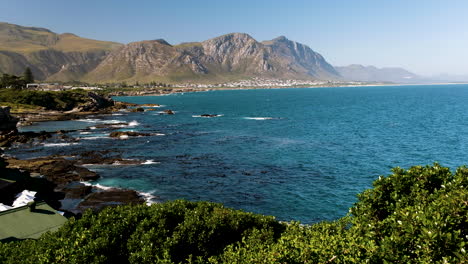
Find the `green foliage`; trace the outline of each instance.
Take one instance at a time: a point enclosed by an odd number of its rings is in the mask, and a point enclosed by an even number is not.
[[[28,67],[27,66],[23,75],[23,78],[26,84],[31,83],[35,82],[34,81],[34,77],[30,68]]]
[[[468,181],[468,169],[464,167],[459,168],[453,175],[448,168],[441,167],[438,163],[431,166],[416,166],[406,170],[395,168],[392,175],[386,178],[381,177],[374,184],[374,188],[359,195],[359,201],[351,211],[354,215],[352,231],[362,235],[366,235],[378,246],[372,257],[375,260],[385,260],[389,262],[413,263],[450,262],[467,261],[466,247],[468,240],[468,193],[466,189]]]
[[[359,200],[350,210],[351,214],[334,222],[323,222],[310,225],[302,225],[298,222],[284,223],[276,222],[274,218],[225,208],[218,203],[175,201],[148,207],[143,205],[108,208],[98,214],[88,212],[79,220],[71,220],[57,232],[44,235],[40,239],[0,244],[0,263],[196,263],[390,263],[468,263],[467,245],[468,241],[468,168],[462,166],[454,173],[438,164],[426,167],[416,166],[406,170],[397,167],[389,177],[380,177],[374,183],[374,188],[359,195]]]
[[[38,106],[43,107],[49,110],[70,110],[79,105],[86,102],[89,99],[84,91],[74,91],[56,92],[34,91],[23,90],[19,91],[12,90],[8,89],[3,91],[0,94],[0,102],[6,102],[16,104]]]
[[[0,253],[9,261],[21,260],[25,263],[39,263],[43,261],[47,263],[160,263],[173,263],[186,262],[190,259],[196,258],[202,262],[212,255],[221,253],[226,246],[239,240],[256,229],[269,230],[278,236],[284,228],[283,224],[278,223],[273,217],[262,216],[226,208],[218,204],[203,202],[174,201],[162,204],[153,205],[149,207],[144,205],[129,207],[108,208],[98,214],[87,213],[79,220],[71,220],[55,234],[47,234],[36,241],[17,242],[0,245]]]
[[[2,76],[0,78],[0,88],[9,88],[17,90],[24,88],[26,85],[24,78],[13,75],[7,74],[2,74]]]

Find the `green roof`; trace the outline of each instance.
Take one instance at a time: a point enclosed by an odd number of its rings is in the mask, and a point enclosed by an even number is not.
[[[23,239],[31,238],[35,239],[40,237],[44,233],[48,231],[55,231],[61,227],[67,220],[66,218],[59,214],[47,204],[42,202],[36,204],[35,210],[31,212],[29,206],[23,206],[0,212],[0,241],[20,240]]]

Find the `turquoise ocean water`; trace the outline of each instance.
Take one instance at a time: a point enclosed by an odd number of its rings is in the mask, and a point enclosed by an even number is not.
[[[371,186],[373,181],[380,175],[388,175],[392,167],[430,164],[436,161],[453,169],[468,162],[468,85],[436,85],[432,86],[405,86],[246,90],[220,91],[179,94],[155,97],[118,97],[114,99],[135,103],[158,103],[164,107],[142,113],[123,112],[111,116],[95,117],[80,121],[50,122],[23,128],[23,130],[42,130],[75,129],[95,126],[102,123],[131,122],[131,125],[119,129],[156,133],[152,136],[122,140],[108,138],[110,130],[103,127],[69,134],[81,140],[72,144],[57,141],[39,145],[10,149],[8,153],[24,158],[54,154],[69,155],[83,151],[110,149],[123,154],[124,158],[147,160],[147,164],[135,166],[112,165],[91,167],[103,177],[94,184],[131,188],[157,196],[159,201],[175,199],[206,200],[223,203],[227,206],[275,216],[281,220],[298,220],[304,223],[335,219],[345,215],[356,200],[356,195]],[[159,115],[163,109],[172,109],[176,115]],[[201,114],[219,114],[218,118],[202,118]]]

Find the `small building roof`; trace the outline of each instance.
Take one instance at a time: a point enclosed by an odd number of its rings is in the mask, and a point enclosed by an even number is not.
[[[33,239],[39,238],[44,233],[48,231],[56,231],[68,220],[63,216],[59,214],[59,213],[44,202],[40,202],[36,204],[35,209],[31,211],[28,205],[15,208],[5,211],[0,212],[0,242],[32,238]]]

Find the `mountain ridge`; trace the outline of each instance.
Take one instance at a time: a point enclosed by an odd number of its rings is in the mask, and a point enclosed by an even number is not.
[[[186,82],[212,82],[238,80],[245,78],[258,77],[276,78],[280,79],[335,80],[341,79],[339,73],[326,61],[324,57],[307,46],[290,40],[282,36],[269,41],[259,42],[246,33],[230,33],[200,42],[189,42],[173,45],[162,39],[140,41],[124,44],[82,38],[72,33],[57,34],[48,29],[36,27],[27,27],[6,23],[0,23],[0,73],[21,74],[25,67],[30,67],[38,80],[59,81],[77,80],[95,82],[149,81]]]
[[[305,45],[289,40],[285,37],[281,37],[265,42],[259,42],[247,33],[230,33],[200,42],[187,42],[176,45],[171,45],[164,40],[142,41],[133,42],[111,52],[95,69],[85,76],[86,81],[94,82],[115,80],[122,81],[157,81],[176,82],[180,81],[199,82],[219,82],[257,77],[304,79],[329,79],[336,80],[342,78],[339,74],[323,57]]]
[[[359,64],[353,64],[346,66],[333,66],[340,74],[344,79],[352,81],[379,82],[409,83],[421,82],[424,79],[420,76],[400,67],[387,67],[379,68],[372,65],[366,66]]]
[[[37,80],[42,80],[51,79],[58,81],[78,80],[88,72],[98,65],[102,59],[113,49],[121,45],[120,43],[101,41],[83,38],[71,33],[58,34],[44,28],[34,27],[27,27],[1,22],[0,25],[0,73],[6,73],[19,75],[29,66]]]

